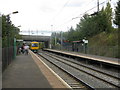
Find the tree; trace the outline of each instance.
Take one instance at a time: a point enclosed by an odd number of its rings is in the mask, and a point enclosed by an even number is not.
[[[67,39],[71,41],[74,41],[75,39],[75,35],[74,34],[75,30],[73,28],[72,26],[68,32],[68,38]]]
[[[112,31],[112,21],[111,23],[112,17],[112,9],[110,4],[108,1],[107,6],[105,9],[103,7],[102,10],[97,13],[96,13],[90,15],[86,14],[80,19],[79,25],[78,23],[77,26],[75,33],[77,31],[79,33],[79,37],[80,39],[86,37],[91,37],[102,32],[104,32],[108,33]]]
[[[91,37],[97,34],[98,32],[99,34],[98,25],[98,16],[90,16],[87,14],[85,14],[80,20],[79,24],[77,24],[77,26],[76,30],[79,34],[79,39],[83,39],[85,37]]]
[[[120,30],[120,0],[118,0],[117,5],[115,11],[115,18],[114,22],[118,27]]]
[[[9,45],[12,46],[13,45],[13,41],[15,37],[17,38],[21,38],[21,36],[19,34],[19,30],[20,32],[19,28],[14,26],[14,23],[13,25],[10,19],[8,21],[8,16],[2,15],[2,46],[4,47],[8,47]]]
[[[113,21],[118,27],[118,58],[120,58],[120,54],[119,56],[120,50],[120,46],[119,48],[120,44],[120,39],[119,41],[120,35],[120,0],[118,0],[117,5],[115,11],[115,20]]]
[[[109,33],[110,32],[112,31],[112,9],[110,3],[108,1],[107,6],[103,11],[102,14],[103,12],[103,17],[105,17],[104,20],[106,25],[105,32]]]
[[[81,18],[79,24],[78,23],[75,30],[71,27],[69,31],[66,33],[67,39],[71,41],[83,39],[84,37],[89,38],[94,36],[102,32],[110,33],[111,32],[113,28],[112,27],[112,9],[110,4],[108,1],[106,8],[103,7],[102,10],[96,13],[90,15],[86,14]]]

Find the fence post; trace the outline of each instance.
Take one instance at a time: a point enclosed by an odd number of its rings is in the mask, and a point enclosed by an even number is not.
[[[16,57],[16,38],[14,38],[14,60]]]

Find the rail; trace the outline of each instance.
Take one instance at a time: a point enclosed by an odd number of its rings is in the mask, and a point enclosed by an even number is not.
[[[117,83],[118,79],[115,77],[108,74],[102,72],[102,73],[99,71],[95,70],[95,71],[92,69],[91,68],[87,69],[88,68],[83,66],[79,65],[78,65],[72,62],[70,62],[67,60],[63,60],[63,57],[62,59],[50,54],[48,54],[44,52],[42,53],[44,54],[40,54],[46,59],[48,60],[46,61],[49,61],[53,64],[60,68],[61,68],[66,72],[70,74],[74,77],[78,79],[82,79],[80,78],[84,79],[79,81],[81,81],[91,88],[104,87],[102,86],[107,87],[119,87]],[[83,76],[83,74],[87,77],[82,78],[81,73]],[[96,82],[93,83],[93,77]],[[98,85],[94,83],[99,83],[99,85]],[[92,80],[87,80],[90,79],[91,79],[92,76]],[[85,80],[85,78],[89,78],[88,79]],[[101,76],[105,76],[104,78]],[[82,69],[84,67],[83,71]],[[80,72],[79,74],[77,73]],[[84,74],[85,73],[87,74]],[[97,74],[98,73],[100,74]]]

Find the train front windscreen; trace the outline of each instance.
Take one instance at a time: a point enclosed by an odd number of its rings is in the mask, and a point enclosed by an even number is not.
[[[38,47],[38,44],[36,43],[32,43],[32,47]]]

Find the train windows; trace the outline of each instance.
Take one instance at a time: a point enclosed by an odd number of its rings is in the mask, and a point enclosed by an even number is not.
[[[32,47],[38,47],[38,44],[36,43],[32,43]]]

